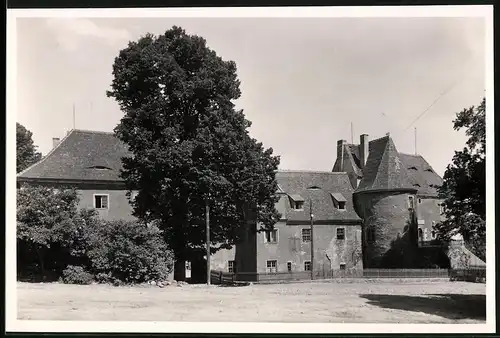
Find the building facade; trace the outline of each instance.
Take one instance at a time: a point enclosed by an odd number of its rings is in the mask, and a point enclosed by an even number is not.
[[[275,224],[272,231],[257,231],[262,226],[255,222],[249,222],[249,234],[243,243],[228,250],[221,250],[211,257],[211,269],[237,273],[242,277],[247,276],[250,280],[272,278],[270,274],[280,279],[307,277],[313,272],[318,277],[336,270],[363,269],[361,243],[362,233],[361,228],[362,220],[355,212],[352,200],[353,189],[346,173],[299,171],[278,171],[276,177],[279,187],[277,208],[281,215],[281,220]],[[314,254],[310,255],[313,248]]]
[[[17,175],[17,182],[18,186],[24,183],[32,183],[56,187],[75,187],[80,197],[79,208],[95,208],[101,217],[106,220],[120,219],[125,220],[133,220],[132,210],[123,181],[120,177],[120,171],[122,167],[121,158],[128,155],[127,148],[112,133],[76,130],[72,130],[61,140],[54,138],[52,150],[38,162],[28,168]]]
[[[360,136],[360,144],[349,144],[343,140],[337,141],[337,157],[331,172],[305,171],[278,171],[276,177],[279,188],[276,194],[280,197],[276,206],[282,217],[272,231],[261,231],[261,226],[254,217],[250,217],[242,241],[229,250],[220,250],[211,257],[211,269],[237,273],[241,278],[250,280],[299,278],[324,275],[338,271],[368,268],[383,268],[389,254],[394,251],[395,243],[403,243],[410,247],[431,247],[435,236],[433,226],[441,220],[442,212],[437,190],[443,181],[422,156],[399,153],[390,135],[370,141],[367,134]],[[17,175],[18,186],[24,183],[44,184],[56,187],[71,186],[76,188],[80,197],[80,208],[95,208],[102,218],[108,220],[120,219],[134,220],[133,211],[128,194],[120,174],[122,158],[130,155],[126,146],[111,133],[79,130],[72,130],[60,141],[54,138],[54,148],[41,160]]]

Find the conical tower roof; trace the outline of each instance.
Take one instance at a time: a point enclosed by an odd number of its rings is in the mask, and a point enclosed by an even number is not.
[[[369,142],[369,154],[364,171],[363,177],[355,193],[374,191],[415,191],[417,190],[410,182],[408,173],[390,136],[390,135]]]

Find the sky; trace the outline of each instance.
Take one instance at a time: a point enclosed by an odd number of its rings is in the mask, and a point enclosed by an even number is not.
[[[209,46],[224,59],[236,61],[242,94],[236,103],[252,123],[250,134],[281,157],[280,169],[292,169],[330,171],[335,161],[337,140],[342,139],[359,143],[359,134],[368,134],[370,139],[379,138],[390,132],[398,151],[406,153],[420,153],[439,175],[443,174],[455,151],[464,148],[466,138],[464,131],[454,131],[452,122],[457,112],[480,103],[485,91],[485,21],[480,18],[406,18],[68,18],[17,18],[17,121],[33,132],[34,141],[44,155],[52,148],[52,137],[62,138],[73,126],[73,104],[75,108],[75,125],[77,129],[112,131],[123,115],[115,101],[105,96],[112,80],[112,65],[120,50],[147,33],[162,34],[174,25],[181,26],[190,34],[203,35]]]

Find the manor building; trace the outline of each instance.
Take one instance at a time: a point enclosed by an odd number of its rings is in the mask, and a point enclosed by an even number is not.
[[[271,231],[258,232],[261,227],[253,218],[248,219],[243,240],[231,249],[220,250],[211,257],[211,269],[238,273],[242,279],[255,280],[309,277],[312,270],[319,275],[336,271],[384,267],[384,258],[390,250],[395,241],[403,239],[411,245],[428,246],[435,238],[433,226],[441,220],[441,208],[437,188],[443,181],[422,156],[398,153],[390,134],[370,142],[367,135],[360,135],[360,144],[349,144],[343,140],[337,141],[337,157],[332,171],[278,171],[276,175],[279,200],[276,206],[282,217]],[[54,139],[54,147],[44,158],[17,175],[18,187],[25,183],[39,184],[57,187],[71,186],[76,188],[80,196],[80,208],[95,208],[103,219],[111,220],[118,219],[133,220],[132,209],[128,195],[123,181],[120,177],[122,158],[130,155],[127,147],[111,133],[79,130],[72,130],[62,140]],[[416,218],[416,225],[411,222],[413,214]],[[414,230],[415,236],[409,236]]]

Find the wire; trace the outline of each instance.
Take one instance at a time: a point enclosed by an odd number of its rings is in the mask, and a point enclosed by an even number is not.
[[[416,119],[403,130],[403,132],[406,131],[415,123],[437,103],[441,98],[458,84],[464,77],[465,76],[461,77],[457,80],[450,86],[440,93],[436,99],[419,115],[418,115]]]
[[[436,99],[419,115],[418,115],[416,119],[403,130],[404,133],[406,131],[414,124],[426,113],[446,94],[450,91],[461,81],[469,74],[466,72],[464,72],[461,77],[460,77],[450,86],[440,93]],[[476,55],[475,57],[471,57],[468,61],[470,62],[474,61],[478,58]],[[469,63],[466,60],[465,64]],[[463,68],[467,69],[467,66]]]

